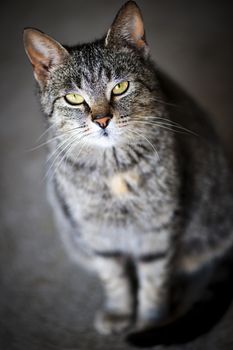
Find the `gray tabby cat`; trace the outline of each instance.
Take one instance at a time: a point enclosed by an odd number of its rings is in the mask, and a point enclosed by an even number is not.
[[[127,330],[135,321],[136,329],[143,329],[172,319],[189,308],[194,301],[184,302],[185,306],[173,307],[173,287],[181,276],[192,276],[213,271],[221,259],[233,245],[233,203],[232,178],[228,163],[216,136],[204,115],[186,95],[155,68],[150,58],[141,13],[135,2],[129,1],[120,10],[107,34],[101,40],[73,47],[64,47],[47,35],[35,29],[27,28],[24,33],[24,41],[26,52],[33,66],[35,77],[38,83],[42,108],[47,117],[49,128],[49,156],[52,160],[49,190],[52,205],[56,215],[59,229],[71,255],[85,267],[97,272],[102,282],[106,297],[104,310],[97,315],[95,325],[99,332],[106,334]]]

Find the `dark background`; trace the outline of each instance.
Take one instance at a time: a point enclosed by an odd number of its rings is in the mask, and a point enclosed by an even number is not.
[[[94,311],[100,306],[101,296],[99,285],[95,278],[82,271],[68,259],[57,236],[52,219],[52,213],[47,203],[44,176],[46,150],[42,149],[32,152],[26,150],[36,145],[36,141],[43,131],[43,120],[34,93],[34,83],[31,68],[23,49],[22,38],[23,27],[31,26],[42,30],[63,43],[70,44],[92,40],[99,37],[106,32],[118,10],[124,1],[105,0],[95,1],[85,0],[67,1],[23,1],[5,1],[0,8],[1,17],[0,22],[1,34],[0,51],[1,72],[0,87],[1,106],[0,119],[0,178],[0,346],[0,350],[36,350],[129,349],[121,337],[101,337],[93,331],[92,326]],[[158,64],[188,91],[210,115],[230,154],[233,155],[233,30],[232,1],[184,0],[137,0],[144,16],[147,38],[151,48],[151,54]],[[181,346],[176,344],[170,349],[233,349],[233,311],[230,307],[224,317],[205,334]],[[159,346],[155,349],[165,349]]]

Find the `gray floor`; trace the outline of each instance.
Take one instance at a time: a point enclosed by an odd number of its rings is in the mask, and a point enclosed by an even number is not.
[[[53,36],[58,40],[70,44],[90,40],[103,34],[108,27],[123,1],[95,1],[85,0],[67,1],[47,1],[43,0],[36,2],[23,0],[15,3],[9,1],[1,6],[1,105],[0,148],[1,165],[0,178],[1,207],[0,216],[1,221],[0,232],[0,350],[24,350],[125,349],[129,348],[121,337],[100,337],[92,329],[93,314],[101,302],[101,293],[97,279],[83,272],[68,259],[58,238],[54,227],[51,211],[47,203],[44,178],[46,150],[30,152],[25,151],[36,145],[36,140],[43,131],[43,120],[33,92],[34,86],[31,69],[23,50],[21,35],[23,27],[30,26],[37,27]],[[196,98],[209,112],[230,153],[233,154],[233,93],[233,72],[232,68],[233,54],[233,30],[231,1],[189,1],[185,0],[163,1],[141,0],[137,2],[142,8],[152,55],[161,66]],[[233,349],[233,306],[216,326],[206,334],[188,344],[171,346],[170,349]],[[155,349],[165,349],[159,346]]]

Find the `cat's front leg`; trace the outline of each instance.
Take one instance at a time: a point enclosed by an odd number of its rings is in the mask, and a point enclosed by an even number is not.
[[[97,256],[94,264],[103,286],[105,294],[105,301],[103,310],[97,313],[95,323],[95,327],[100,333],[104,334],[119,333],[127,330],[132,325],[134,314],[134,301],[130,278],[127,272],[127,261],[121,256],[115,257],[110,254],[107,256]]]
[[[169,314],[169,288],[168,284],[169,274],[168,264],[169,262],[168,258],[165,253],[159,253],[146,256],[138,260],[137,267],[139,284],[138,297],[137,327],[139,329],[144,329],[163,323],[167,318]]]

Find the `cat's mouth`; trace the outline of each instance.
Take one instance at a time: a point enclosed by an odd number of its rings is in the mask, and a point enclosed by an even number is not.
[[[120,138],[121,130],[114,125],[114,123],[109,123],[111,124],[104,128],[100,128],[95,124],[91,123],[90,126],[90,131],[91,131],[90,135],[87,139],[88,143],[94,146],[100,147],[107,148],[114,146],[119,142]]]
[[[106,128],[102,130],[99,130],[98,134],[93,137],[91,141],[91,143],[96,145],[102,147],[106,148],[111,147],[117,143],[117,139],[118,139],[117,135],[115,135],[114,131],[110,128]]]
[[[101,130],[101,134],[100,132],[101,136],[105,137],[109,137],[109,131],[107,130]]]

